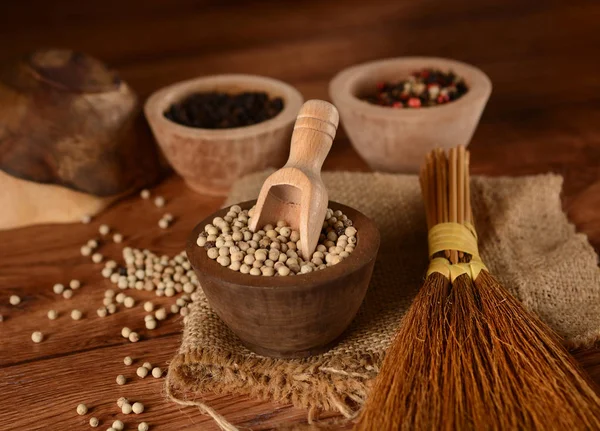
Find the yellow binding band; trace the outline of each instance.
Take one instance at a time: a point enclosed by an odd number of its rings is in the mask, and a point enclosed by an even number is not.
[[[464,252],[474,256],[478,255],[477,238],[474,230],[462,224],[456,223],[441,223],[434,226],[430,229],[428,234],[429,254],[430,258],[436,253],[445,250],[455,250]]]
[[[444,250],[457,250],[471,255],[471,261],[467,263],[463,263],[451,264],[446,258],[438,257],[431,259],[427,273],[427,277],[434,272],[440,273],[453,282],[459,275],[466,274],[475,281],[482,269],[487,269],[479,256],[477,244],[477,236],[474,227],[470,224],[465,225],[456,223],[442,223],[434,226],[429,232],[428,238],[430,258],[437,253]]]

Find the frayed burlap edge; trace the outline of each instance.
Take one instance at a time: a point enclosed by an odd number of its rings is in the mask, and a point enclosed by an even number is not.
[[[251,358],[229,352],[205,351],[199,350],[177,354],[170,363],[166,384],[168,397],[177,403],[196,406],[215,420],[226,431],[237,429],[201,401],[188,399],[190,395],[201,393],[246,395],[253,398],[291,404],[296,407],[307,409],[308,424],[312,425],[320,410],[337,411],[348,420],[353,419],[364,402],[373,378],[379,370],[371,364],[381,363],[380,355],[374,354],[361,355],[350,360],[345,357],[344,370],[336,368],[329,357],[316,363],[299,360],[291,360],[283,364],[281,360],[257,356]],[[364,374],[365,368],[371,368],[370,374]],[[302,391],[298,391],[298,386],[303,386]],[[362,374],[352,370],[363,370]],[[198,381],[199,375],[206,377]],[[210,378],[218,374],[218,379]],[[354,409],[348,406],[355,405]],[[244,364],[243,368],[238,364]]]

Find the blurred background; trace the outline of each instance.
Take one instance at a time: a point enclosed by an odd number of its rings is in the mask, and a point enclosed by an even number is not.
[[[585,193],[588,206],[590,197],[600,195],[599,185],[587,190],[599,178],[600,154],[598,139],[600,79],[597,72],[600,42],[600,2],[590,0],[562,1],[507,0],[343,1],[274,1],[110,0],[101,2],[72,0],[42,1],[3,1],[0,7],[0,60],[4,61],[39,48],[69,48],[82,51],[98,58],[117,70],[125,81],[143,98],[162,86],[195,76],[222,73],[250,73],[278,78],[295,86],[308,98],[328,98],[328,81],[340,70],[353,64],[388,57],[418,55],[449,57],[475,65],[488,74],[493,84],[493,92],[472,142],[474,172],[498,175],[554,171],[566,176],[566,205],[577,205],[575,195]],[[366,169],[366,165],[352,152],[341,128],[326,168],[333,168],[343,159],[344,169]]]

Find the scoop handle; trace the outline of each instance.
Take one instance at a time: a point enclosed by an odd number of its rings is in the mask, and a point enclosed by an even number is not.
[[[319,100],[309,100],[303,104],[298,114],[291,140],[290,154],[285,167],[297,167],[303,170],[314,174],[319,175],[324,161],[330,151],[337,129],[339,122],[339,115],[335,106],[325,101]]]

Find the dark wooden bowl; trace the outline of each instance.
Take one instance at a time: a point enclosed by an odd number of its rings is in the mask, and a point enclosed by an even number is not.
[[[379,231],[373,222],[360,212],[338,203],[330,202],[329,207],[335,210],[340,210],[352,220],[358,232],[358,242],[353,253],[337,265],[307,274],[285,277],[254,276],[233,271],[208,258],[206,251],[196,244],[197,237],[215,217],[225,215],[228,209],[223,209],[207,217],[194,228],[187,242],[187,254],[210,304],[217,314],[238,337],[245,346],[260,355],[283,358],[298,358],[325,352],[348,326],[357,313],[367,291],[380,243]],[[248,201],[238,204],[244,209],[248,209],[257,201]]]

